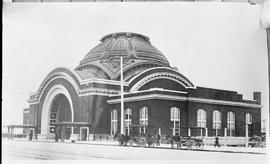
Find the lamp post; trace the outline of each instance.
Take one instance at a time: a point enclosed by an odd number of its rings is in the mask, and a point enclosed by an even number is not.
[[[124,127],[125,129],[124,120],[124,91],[123,82],[124,84],[123,79],[123,57],[120,57],[120,70],[121,76],[120,74],[121,78],[120,77],[121,81],[121,94],[120,92],[121,96],[121,134],[123,134],[124,136],[125,132]]]

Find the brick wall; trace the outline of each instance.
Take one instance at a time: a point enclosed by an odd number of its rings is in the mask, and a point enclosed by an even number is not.
[[[254,135],[260,135],[260,131],[261,127],[260,126],[261,114],[261,110],[259,109],[248,108],[240,107],[229,106],[219,105],[208,104],[198,103],[189,103],[189,112],[191,116],[190,118],[189,116],[189,126],[196,126],[197,118],[197,110],[200,109],[204,109],[207,113],[207,120],[208,134],[209,136],[213,136],[215,135],[215,131],[213,128],[213,110],[217,110],[221,112],[222,122],[220,134],[222,136],[224,136],[224,130],[227,126],[227,113],[231,111],[235,113],[235,129],[236,127],[235,135],[238,136],[245,136],[245,114],[249,112],[253,115],[253,125],[252,130]]]
[[[132,124],[139,124],[139,109],[145,106],[148,107],[148,117],[149,125],[153,125],[156,126],[155,131],[160,128],[163,135],[170,134],[170,107],[178,107],[181,111],[180,117],[181,121],[181,126],[186,126],[197,127],[197,109],[204,109],[207,113],[207,120],[208,136],[215,136],[215,131],[213,128],[213,111],[217,110],[221,112],[222,121],[221,129],[218,136],[224,136],[224,130],[227,126],[227,114],[230,110],[235,113],[235,129],[236,127],[235,134],[237,136],[245,136],[245,114],[249,112],[253,115],[253,125],[252,127],[253,135],[260,135],[260,131],[261,127],[260,122],[260,109],[255,109],[249,108],[218,105],[208,104],[189,102],[190,103],[185,102],[166,100],[145,100],[137,102],[131,102],[125,103],[125,108],[132,108]],[[120,109],[120,104],[110,106],[110,110],[117,109],[118,111],[118,130],[120,130],[120,116],[121,112]],[[191,135],[200,136],[200,130],[196,129],[191,130]],[[188,132],[187,129],[181,129],[181,136],[187,136]],[[206,134],[203,132],[204,136]]]
[[[132,124],[138,125],[139,123],[139,110],[144,107],[148,107],[148,124],[155,127],[148,129],[152,132],[157,132],[158,128],[161,128],[161,132],[164,136],[165,133],[166,135],[170,133],[170,108],[172,107],[176,107],[180,109],[181,110],[180,114],[180,118],[181,120],[180,124],[184,126],[187,124],[187,114],[186,105],[188,105],[184,102],[175,101],[157,100],[146,100],[148,101],[143,101],[135,102],[125,103],[125,109],[130,108],[132,109]],[[118,129],[120,132],[121,113],[119,104],[111,106],[111,110],[116,109],[118,110]]]

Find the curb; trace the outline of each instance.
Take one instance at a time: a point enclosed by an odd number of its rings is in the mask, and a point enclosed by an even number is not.
[[[144,147],[144,148],[161,149],[166,149],[176,151],[195,151],[208,152],[212,152],[229,153],[236,153],[251,154],[255,154],[266,155],[266,153],[256,152],[249,152],[239,151],[223,150],[217,150],[201,149],[203,150],[193,149],[189,150],[187,149],[181,149],[173,148],[173,149],[169,147]],[[117,144],[112,144],[96,143],[86,143],[74,142],[76,143],[68,142],[58,142],[47,140],[49,141],[41,140],[34,140],[31,142],[37,142],[50,143],[54,143],[69,144],[73,144],[90,145],[94,145],[111,146],[120,146]],[[138,146],[133,146],[131,147],[137,148],[142,148]],[[27,140],[13,140],[16,141],[29,141]],[[124,147],[129,147],[131,146],[121,146]]]

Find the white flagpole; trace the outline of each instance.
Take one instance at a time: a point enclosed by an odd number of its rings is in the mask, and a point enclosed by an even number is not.
[[[123,79],[123,59],[124,58],[120,57],[121,61],[120,59],[121,64],[120,65],[121,69],[120,67],[121,79],[121,134],[125,134],[124,125],[125,127],[124,122],[124,94]]]

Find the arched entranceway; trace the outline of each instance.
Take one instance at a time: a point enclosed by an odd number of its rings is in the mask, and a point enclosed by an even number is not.
[[[66,122],[72,122],[71,117],[71,108],[68,100],[65,95],[61,94],[58,94],[54,99],[50,108],[50,119],[49,123]],[[64,139],[69,139],[71,134],[72,128],[70,127],[66,127],[58,128],[52,125],[50,125],[50,133],[54,133],[58,135],[59,138]]]
[[[50,125],[50,123],[63,122],[63,121],[70,122],[74,122],[74,114],[72,100],[68,91],[64,86],[60,85],[56,85],[50,89],[45,98],[45,99],[42,110],[41,123],[41,136],[46,139],[55,137],[55,133],[62,133],[61,138],[66,139],[68,139],[73,132],[73,128],[57,129],[53,126]]]

